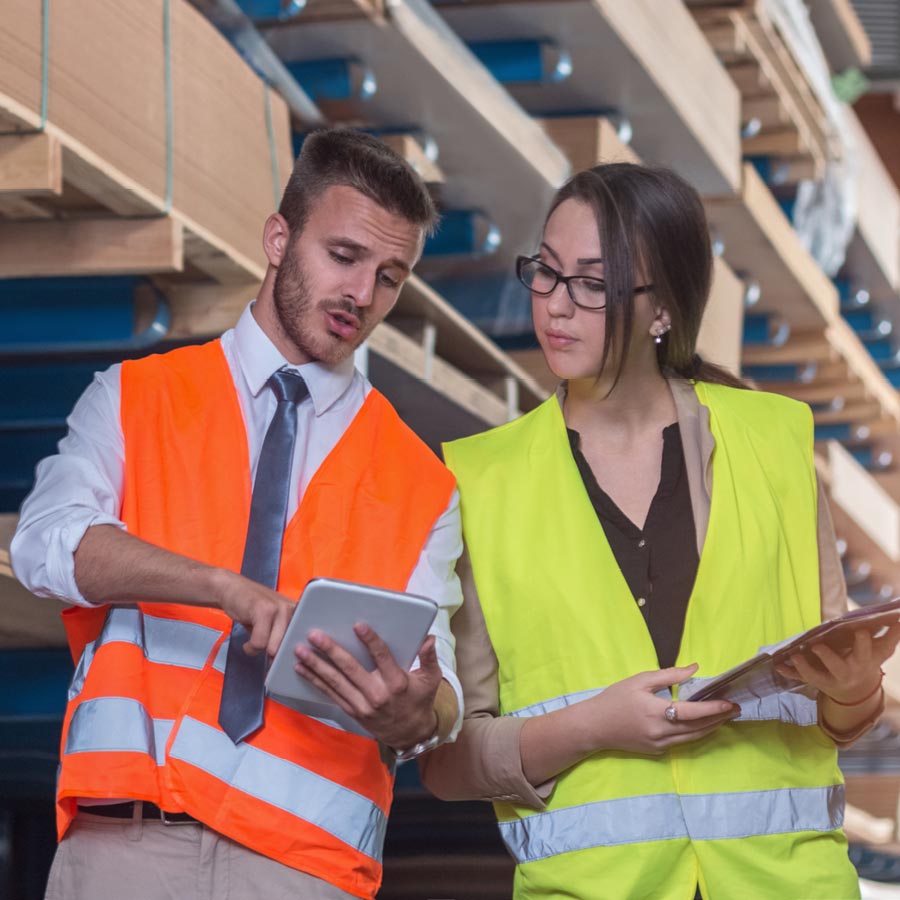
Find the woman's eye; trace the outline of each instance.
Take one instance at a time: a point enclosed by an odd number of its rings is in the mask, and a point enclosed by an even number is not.
[[[605,293],[605,282],[593,279],[586,279],[582,282],[589,292],[596,293]]]

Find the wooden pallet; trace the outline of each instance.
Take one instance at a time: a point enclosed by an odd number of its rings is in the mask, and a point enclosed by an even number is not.
[[[760,132],[743,140],[744,155],[765,155],[784,163],[781,176],[786,180],[821,176],[827,160],[841,157],[841,147],[832,137],[826,115],[804,74],[766,13],[761,0],[748,0],[742,3],[725,5],[691,4],[695,18],[741,94],[744,126],[754,120],[759,124]]]
[[[72,274],[84,274],[86,258],[97,259],[97,272],[188,270],[220,282],[257,281],[265,270],[258,233],[289,175],[292,161],[287,108],[282,99],[268,89],[211,24],[184,0],[171,0],[169,49],[167,55],[162,1],[115,3],[105,0],[50,4],[48,76],[44,83],[41,5],[27,0],[9,0],[13,7],[0,20],[0,132],[0,161],[14,160],[0,180],[0,219],[27,221],[28,240],[38,249],[80,232],[90,251]],[[137,226],[121,220],[144,220],[144,227],[172,233],[173,239],[158,260],[134,259],[118,247],[120,259],[104,262],[111,234]],[[7,252],[2,275],[67,274],[67,270],[37,270],[30,260],[18,271]],[[47,118],[42,128],[42,88],[47,83]],[[167,102],[167,69],[172,99]]]

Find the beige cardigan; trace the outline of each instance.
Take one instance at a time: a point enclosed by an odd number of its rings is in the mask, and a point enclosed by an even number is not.
[[[456,568],[463,586],[464,603],[451,622],[456,641],[457,670],[463,687],[465,703],[463,730],[454,744],[446,744],[419,760],[423,781],[433,792],[448,799],[502,800],[541,809],[555,782],[549,782],[535,789],[523,774],[518,742],[525,718],[499,716],[498,664],[485,624],[468,556],[465,551]],[[669,381],[677,411],[696,531],[698,554],[702,552],[708,526],[711,503],[712,454],[716,444],[709,426],[709,410],[699,402],[690,382],[673,380]],[[818,543],[822,618],[838,616],[847,610],[846,588],[827,501],[820,483],[818,489]],[[880,715],[880,710],[851,734],[837,736],[822,725],[839,746],[848,745],[870,729]],[[561,388],[560,401],[565,397]]]

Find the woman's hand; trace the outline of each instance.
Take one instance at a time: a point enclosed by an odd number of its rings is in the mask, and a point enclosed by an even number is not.
[[[838,731],[852,730],[854,720],[861,723],[880,702],[881,666],[893,653],[900,639],[900,624],[895,624],[877,639],[864,627],[856,631],[852,647],[848,655],[842,655],[823,643],[813,644],[809,650],[817,658],[819,665],[812,664],[802,653],[793,654],[787,663],[776,667],[777,671],[786,677],[798,680],[819,690],[826,705],[826,720]],[[852,714],[841,710],[856,710]]]
[[[728,701],[720,700],[672,702],[657,696],[656,692],[687,681],[696,671],[697,664],[684,667],[675,667],[641,673],[613,684],[594,698],[576,706],[581,707],[593,752],[600,750],[616,750],[656,755],[675,745],[697,740],[711,733],[740,713],[740,707]],[[671,704],[675,710],[675,720],[667,719],[666,710]]]
[[[741,713],[738,705],[722,700],[672,702],[657,696],[655,692],[686,681],[697,671],[695,665],[644,672],[615,683],[594,697],[556,711],[526,720],[521,732],[520,743],[524,775],[534,786],[542,785],[566,769],[597,752],[606,750],[658,755],[674,745],[695,741],[711,733]],[[677,713],[674,721],[667,717],[666,711],[672,705]]]

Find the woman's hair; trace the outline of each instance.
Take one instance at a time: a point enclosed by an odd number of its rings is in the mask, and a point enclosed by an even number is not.
[[[669,169],[625,163],[602,164],[576,174],[557,192],[546,219],[565,201],[573,198],[590,206],[596,218],[602,252],[606,285],[606,323],[602,367],[607,363],[611,348],[627,347],[631,339],[634,315],[634,289],[644,284],[653,284],[652,296],[670,312],[671,328],[656,348],[660,370],[666,375],[745,388],[747,384],[721,367],[702,360],[695,352],[697,337],[711,286],[712,258],[707,221],[702,203],[695,189]],[[619,357],[616,382],[620,376],[624,361],[624,352]],[[645,280],[637,284],[639,270]]]

